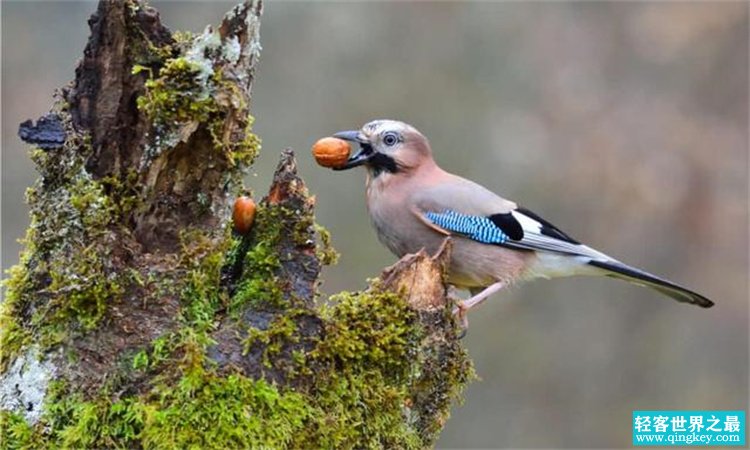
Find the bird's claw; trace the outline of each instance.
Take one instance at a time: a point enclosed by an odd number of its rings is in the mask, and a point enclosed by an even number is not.
[[[456,306],[453,310],[453,315],[457,317],[460,326],[460,330],[457,336],[459,340],[464,338],[468,331],[468,307],[464,303],[464,301],[457,301]]]

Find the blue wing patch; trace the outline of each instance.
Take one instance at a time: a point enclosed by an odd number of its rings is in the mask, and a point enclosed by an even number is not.
[[[481,243],[492,244],[503,244],[508,240],[508,236],[501,230],[487,217],[468,215],[449,210],[446,210],[441,213],[427,212],[424,216],[432,223],[446,230],[461,234]]]

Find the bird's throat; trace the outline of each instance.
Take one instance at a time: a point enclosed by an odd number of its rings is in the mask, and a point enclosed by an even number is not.
[[[395,159],[390,156],[380,153],[376,153],[368,159],[367,165],[371,173],[373,178],[376,178],[384,172],[391,173],[397,173],[400,169]]]

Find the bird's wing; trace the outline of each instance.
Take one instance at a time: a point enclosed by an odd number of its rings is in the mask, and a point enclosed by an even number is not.
[[[522,250],[544,251],[553,253],[588,257],[595,259],[610,260],[611,258],[580,243],[553,225],[532,212],[500,197],[475,183],[463,179],[459,182],[437,186],[426,190],[417,198],[415,211],[423,222],[447,233],[460,235],[482,243],[507,247]]]
[[[434,188],[423,189],[416,197],[413,210],[424,223],[445,234],[455,234],[489,245],[497,245],[516,250],[546,252],[553,258],[546,258],[551,263],[538,269],[544,277],[583,273],[581,267],[598,269],[603,274],[652,288],[679,301],[698,305],[702,307],[711,307],[713,302],[699,294],[662,278],[622,263],[577,241],[553,225],[532,212],[497,196],[484,188],[461,178],[459,182],[442,184]],[[564,257],[556,259],[555,254]]]

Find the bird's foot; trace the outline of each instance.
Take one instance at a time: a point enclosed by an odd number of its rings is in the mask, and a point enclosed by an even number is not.
[[[466,335],[468,331],[468,309],[464,305],[465,301],[457,301],[456,306],[453,310],[453,313],[457,318],[460,328],[456,339],[463,339]]]
[[[490,296],[505,287],[505,282],[497,282],[487,287],[477,294],[466,300],[456,302],[456,306],[453,310],[453,314],[457,317],[462,329],[459,335],[459,339],[463,338],[466,334],[468,330],[468,311],[482,303]]]
[[[447,296],[447,298],[454,307],[452,313],[457,319],[460,328],[457,337],[458,339],[462,339],[467,334],[468,328],[468,319],[466,313],[467,309],[463,306],[464,300],[458,294],[457,289],[453,286],[449,286]]]

